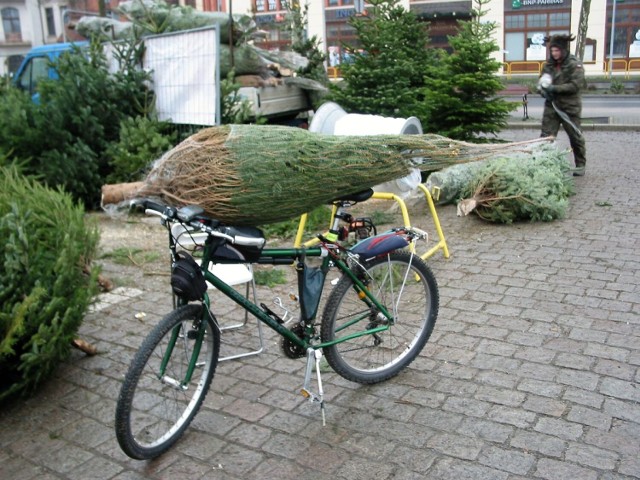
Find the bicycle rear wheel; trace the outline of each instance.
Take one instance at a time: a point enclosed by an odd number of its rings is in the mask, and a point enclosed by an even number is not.
[[[208,391],[218,361],[220,333],[210,316],[203,317],[203,305],[191,304],[180,307],[164,317],[146,338],[134,358],[125,377],[117,403],[115,425],[117,439],[123,451],[130,457],[136,459],[150,459],[164,453],[179,439],[198,411]],[[202,338],[193,373],[189,382],[185,383],[187,371],[199,343],[196,338]]]
[[[351,381],[366,384],[378,383],[396,375],[416,358],[430,337],[436,321],[439,303],[439,297],[436,280],[431,270],[422,259],[407,252],[394,252],[365,263],[361,278],[375,298],[390,312],[394,319],[388,330],[352,338],[323,349],[328,363],[338,374]],[[386,325],[387,321],[374,306],[368,306],[358,295],[350,278],[344,274],[329,296],[322,318],[321,331],[322,342],[328,342],[367,330]]]

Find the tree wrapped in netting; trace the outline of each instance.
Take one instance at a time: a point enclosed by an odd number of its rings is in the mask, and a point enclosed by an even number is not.
[[[51,373],[70,352],[71,345],[96,290],[98,269],[87,270],[97,249],[98,232],[96,227],[85,222],[84,208],[73,203],[71,196],[59,190],[52,190],[19,174],[15,167],[0,167],[0,237],[4,239],[0,264],[0,402],[12,397],[28,394]]]
[[[530,155],[499,158],[486,162],[481,168],[472,170],[472,177],[461,190],[460,194],[463,199],[458,205],[459,214],[467,214],[473,211],[484,220],[499,223],[510,223],[521,220],[540,221],[550,221],[564,216],[569,203],[568,199],[574,192],[573,178],[567,174],[570,168],[565,152],[549,147],[536,149]]]
[[[405,135],[337,136],[312,133],[302,129],[278,126],[232,125],[204,129],[175,147],[156,162],[143,184],[133,196],[158,196],[175,205],[198,204],[210,215],[224,222],[245,225],[261,225],[288,219],[309,211],[339,196],[356,192],[409,174],[412,167],[425,172],[431,172],[454,164],[475,161],[525,150],[528,144],[549,140],[542,139],[510,144],[473,144],[456,141],[437,135]],[[111,203],[106,199],[103,187],[103,203]]]

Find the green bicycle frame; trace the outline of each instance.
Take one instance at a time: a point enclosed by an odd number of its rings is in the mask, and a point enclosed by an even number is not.
[[[205,279],[224,295],[231,299],[238,305],[294,344],[306,350],[310,348],[317,349],[328,347],[356,338],[388,330],[395,320],[388,311],[365,286],[343,260],[327,256],[323,257],[323,267],[328,267],[329,262],[333,261],[335,266],[352,280],[354,288],[364,303],[369,306],[373,305],[386,317],[389,324],[353,333],[324,343],[312,344],[301,338],[269,315],[261,308],[210,272],[207,267],[211,261],[213,247],[206,244],[202,262]],[[263,264],[290,265],[301,257],[322,257],[323,253],[321,247],[307,248],[264,249],[256,263]],[[200,328],[198,333],[187,371],[182,385],[187,385],[191,379],[204,337],[204,329]],[[160,379],[164,376],[165,369],[172,354],[178,339],[181,327],[177,326],[173,333],[161,364]],[[210,298],[206,292],[203,302],[207,310],[202,315],[209,315],[210,307]],[[363,315],[361,319],[356,319],[345,326],[350,326],[367,317]],[[303,319],[304,323],[313,319]]]

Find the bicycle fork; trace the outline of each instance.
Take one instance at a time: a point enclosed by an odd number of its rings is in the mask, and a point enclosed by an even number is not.
[[[320,349],[307,348],[307,362],[304,383],[300,393],[311,402],[314,403],[319,403],[322,417],[322,422],[323,426],[326,426],[325,408],[323,396],[324,396],[323,388],[320,369],[320,363],[323,355]],[[313,393],[311,389],[311,377],[314,364],[318,386],[318,393]]]

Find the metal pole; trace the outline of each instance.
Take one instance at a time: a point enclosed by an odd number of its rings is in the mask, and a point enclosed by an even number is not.
[[[614,46],[615,28],[616,10],[616,6],[617,0],[613,0],[612,23],[610,43],[609,60],[609,75],[612,79],[613,69],[613,56]]]
[[[230,59],[230,66],[232,70],[234,67],[234,52],[233,23],[233,12],[232,14],[233,6],[233,0],[229,0],[229,37]]]

